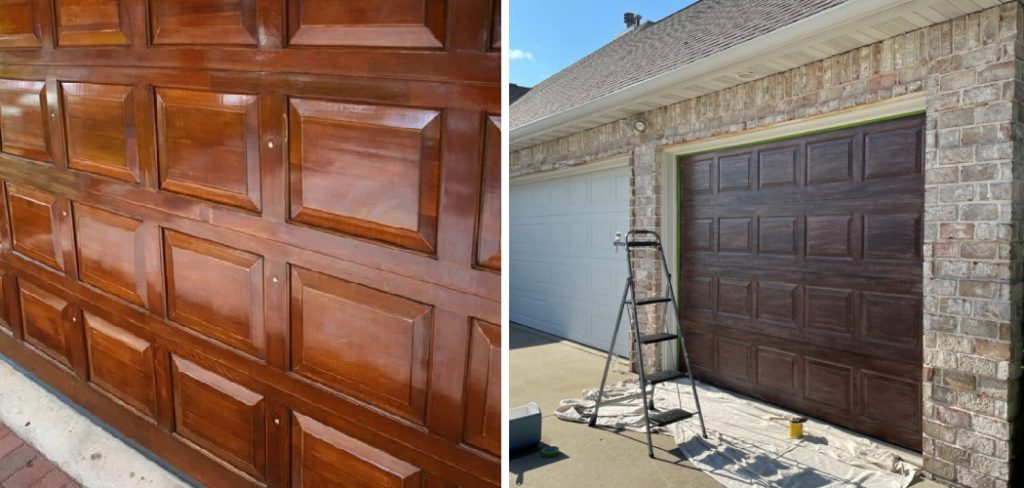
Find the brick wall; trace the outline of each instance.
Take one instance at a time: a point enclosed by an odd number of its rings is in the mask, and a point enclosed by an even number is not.
[[[976,487],[1008,486],[1011,466],[1011,434],[1019,407],[1020,393],[1022,301],[1024,209],[1024,116],[1020,104],[1024,97],[1024,27],[1024,9],[1018,1],[907,33],[887,40],[739,86],[642,113],[649,129],[638,135],[622,120],[511,153],[510,170],[512,177],[581,164],[621,154],[630,154],[633,184],[631,219],[634,228],[661,228],[661,147],[859,106],[913,92],[927,92],[926,190],[925,211],[923,420],[925,468],[929,475],[951,484]],[[647,256],[638,265],[643,289],[659,289],[657,261]],[[650,328],[656,317],[641,317]]]

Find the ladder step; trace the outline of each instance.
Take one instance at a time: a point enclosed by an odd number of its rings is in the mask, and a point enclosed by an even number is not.
[[[666,370],[664,371],[660,371],[645,375],[645,377],[647,384],[654,385],[661,383],[670,381],[681,378],[685,378],[689,376],[687,373],[674,370]]]
[[[635,241],[631,242],[627,242],[627,247],[660,247],[660,243],[657,241]]]
[[[640,342],[643,344],[648,344],[661,342],[671,340],[678,338],[678,335],[670,333],[664,332],[640,336]]]
[[[650,412],[648,417],[651,424],[655,426],[663,426],[691,418],[695,415],[694,413],[679,409],[671,409],[671,410],[655,412]]]
[[[671,298],[667,297],[648,297],[650,298],[639,299],[636,303],[638,306],[652,304],[666,303],[671,301]]]

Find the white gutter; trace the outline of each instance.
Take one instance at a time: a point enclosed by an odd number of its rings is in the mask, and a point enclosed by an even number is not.
[[[548,131],[571,122],[591,117],[598,113],[617,109],[638,99],[677,85],[698,79],[707,74],[744,61],[754,60],[797,43],[806,42],[809,37],[822,34],[844,25],[858,22],[867,17],[900,7],[915,0],[851,0],[732,47],[703,59],[687,64],[567,110],[546,116],[510,131],[510,144]]]

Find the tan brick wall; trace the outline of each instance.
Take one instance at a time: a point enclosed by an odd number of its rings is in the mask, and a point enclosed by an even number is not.
[[[923,420],[925,465],[929,475],[958,486],[1008,486],[1012,461],[1011,427],[1017,415],[1020,394],[1022,295],[1022,233],[1024,229],[1024,115],[1019,104],[1024,98],[1024,41],[1024,10],[1018,0],[1001,6],[908,33],[759,80],[643,113],[649,129],[639,135],[623,120],[514,152],[510,158],[510,174],[516,176],[573,166],[621,154],[631,155],[633,190],[631,215],[633,228],[661,229],[661,147],[854,107],[913,92],[927,91],[926,191],[925,212]],[[655,260],[648,257],[638,264],[643,289],[660,288]]]

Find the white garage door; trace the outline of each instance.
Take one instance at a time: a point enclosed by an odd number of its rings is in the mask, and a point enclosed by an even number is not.
[[[628,231],[630,190],[628,167],[618,167],[521,184],[512,183],[510,190],[510,317],[512,321],[587,345],[607,350],[626,277],[625,253],[616,253],[612,243],[616,231]],[[614,351],[620,355],[628,355],[628,330],[623,325]]]

